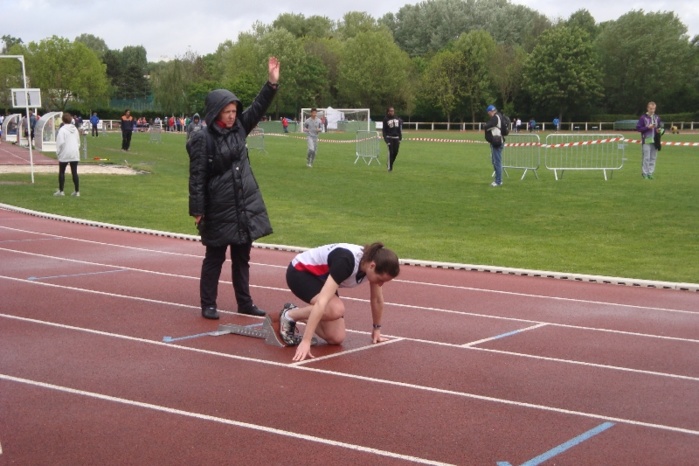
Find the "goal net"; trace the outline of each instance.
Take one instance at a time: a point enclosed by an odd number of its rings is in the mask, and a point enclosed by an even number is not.
[[[367,131],[375,130],[375,124],[372,123],[370,116],[370,109],[366,108],[362,109],[357,108],[343,109],[336,109],[330,107],[326,108],[317,108],[317,118],[327,118],[327,131],[334,130],[332,131],[355,132],[360,130]],[[300,131],[303,130],[305,121],[310,118],[311,112],[311,108],[303,108],[301,112],[301,123]]]

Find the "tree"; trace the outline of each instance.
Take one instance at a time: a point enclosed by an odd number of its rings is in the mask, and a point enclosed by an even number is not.
[[[152,82],[154,100],[167,115],[182,114],[187,105],[186,88],[188,84],[186,77],[187,72],[186,65],[182,59],[176,58],[162,64],[158,69],[153,71]]]
[[[101,61],[109,49],[106,43],[103,39],[98,37],[91,34],[84,33],[75,38],[75,41],[82,43],[95,53],[96,57],[97,56]]]
[[[14,46],[23,44],[22,38],[16,38],[10,35],[3,35],[1,38],[4,44],[0,50],[0,54],[8,54],[9,50]]]
[[[379,22],[391,30],[399,47],[411,56],[417,56],[434,53],[443,49],[463,34],[477,30],[488,31],[497,43],[518,44],[525,44],[525,49],[530,50],[541,32],[550,27],[550,21],[543,15],[527,7],[513,4],[506,0],[429,0],[413,5],[404,5],[396,14],[388,13]]]
[[[340,105],[350,107],[369,107],[372,111],[381,113],[389,105],[400,107],[404,102],[405,95],[402,90],[407,84],[409,64],[409,58],[405,52],[401,51],[393,41],[390,32],[384,28],[378,31],[361,32],[344,43],[338,83],[341,98]]]
[[[587,9],[580,9],[573,13],[564,24],[566,26],[572,28],[579,28],[585,31],[589,34],[590,38],[594,40],[597,36],[599,32],[599,27],[594,18]]]
[[[104,99],[108,98],[108,83],[105,66],[90,49],[80,42],[71,42],[67,39],[54,36],[38,43],[30,42],[26,48],[26,63],[27,73],[31,80],[31,86],[42,89],[42,103],[46,109],[65,110],[68,104],[83,110],[87,110],[94,105],[103,104]]]
[[[654,100],[663,105],[664,111],[672,109],[678,111],[686,108],[687,101],[671,97],[682,95],[683,91],[691,89],[691,84],[696,81],[692,47],[686,34],[687,29],[673,13],[645,13],[641,11],[632,11],[605,25],[599,35],[596,43],[599,49],[604,76],[604,86],[608,111],[614,113],[639,113],[645,110],[647,101]]]
[[[339,94],[337,85],[339,78],[339,71],[342,52],[342,45],[340,41],[332,38],[325,38],[323,39],[307,39],[304,43],[304,48],[309,58],[316,58],[322,62],[324,70],[322,89],[319,99],[327,103],[332,103],[336,101]]]
[[[471,121],[475,122],[482,113],[487,101],[491,101],[491,84],[489,66],[496,49],[496,44],[488,32],[481,30],[475,30],[461,36],[454,44],[454,50],[462,55],[461,61],[462,65],[461,70],[460,96],[463,100],[467,111],[470,112]]]
[[[524,87],[532,98],[535,108],[542,112],[549,112],[562,117],[573,113],[580,114],[590,109],[602,97],[601,73],[589,35],[581,29],[558,26],[543,33],[539,42],[525,63],[523,73]]]
[[[508,114],[514,114],[514,102],[520,93],[522,85],[521,80],[523,66],[527,56],[523,48],[518,45],[498,44],[488,64],[490,79],[502,105],[502,109]]]
[[[363,12],[352,11],[345,14],[342,19],[338,22],[337,29],[338,35],[345,40],[351,39],[362,33],[364,33],[378,30],[379,26],[376,20],[367,13]]]
[[[303,38],[307,37],[320,38],[328,37],[332,34],[333,28],[333,21],[326,17],[320,16],[312,16],[306,19],[303,14],[285,13],[281,13],[272,24],[272,29],[285,29],[291,33],[297,38]]]
[[[149,68],[146,51],[143,46],[126,46],[121,51],[115,50],[107,50],[103,56],[103,60],[107,67],[107,73],[111,81],[113,88],[113,97],[120,99],[126,99],[143,98],[149,96],[151,92],[150,83],[148,79]]]
[[[451,122],[451,117],[459,102],[462,92],[461,88],[462,82],[462,70],[464,66],[463,60],[464,55],[455,51],[447,50],[443,50],[435,55],[430,61],[423,76],[422,86],[421,88],[423,96],[428,96],[427,100],[432,102],[438,108],[442,111],[442,116],[446,117],[448,122]]]

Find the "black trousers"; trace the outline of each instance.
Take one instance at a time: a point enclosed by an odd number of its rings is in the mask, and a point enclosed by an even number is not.
[[[388,170],[392,170],[393,166],[398,154],[400,143],[400,139],[387,138],[387,144],[389,155],[389,161]]]
[[[253,303],[249,289],[249,265],[252,243],[238,245],[232,244],[227,246],[215,247],[207,246],[205,256],[202,265],[200,284],[200,296],[202,309],[209,306],[217,307],[218,284],[223,264],[226,258],[226,251],[230,247],[232,282],[238,309],[251,307]]]
[[[64,190],[65,180],[65,174],[67,166],[70,165],[71,173],[74,186],[75,192],[79,192],[79,176],[77,171],[78,163],[77,161],[73,162],[59,162],[59,174],[58,178],[59,182],[59,190],[62,191]]]
[[[126,131],[122,131],[122,150],[129,150],[132,136],[132,131],[124,130]]]

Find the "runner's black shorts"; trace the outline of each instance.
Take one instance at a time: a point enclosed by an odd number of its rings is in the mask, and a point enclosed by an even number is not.
[[[327,279],[328,275],[318,276],[312,274],[304,271],[299,271],[289,264],[286,274],[287,285],[294,295],[305,302],[310,304],[313,298],[319,294]]]

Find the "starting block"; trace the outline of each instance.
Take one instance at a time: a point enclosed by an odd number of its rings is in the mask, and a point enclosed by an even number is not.
[[[268,318],[266,318],[262,323],[252,324],[247,326],[232,324],[220,324],[217,331],[210,332],[210,336],[220,336],[229,334],[233,334],[246,336],[260,339],[264,339],[266,344],[279,347],[283,347],[275,336],[274,331]]]
[[[230,334],[241,335],[260,339],[264,339],[266,344],[279,347],[285,347],[275,335],[276,331],[268,315],[262,323],[253,324],[245,326],[233,324],[223,324],[219,325],[218,330],[210,332],[206,335],[213,336],[220,336]],[[318,346],[319,340],[314,336],[312,339],[311,346]]]

